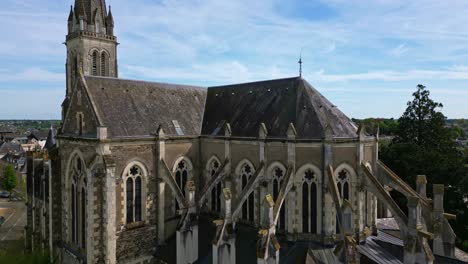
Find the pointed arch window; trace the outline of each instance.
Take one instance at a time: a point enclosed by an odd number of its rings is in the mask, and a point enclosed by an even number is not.
[[[92,56],[92,63],[91,67],[92,65],[91,73],[93,76],[97,76],[98,74],[98,62],[99,58],[98,58],[99,56],[97,51],[93,51]]]
[[[347,170],[343,169],[338,174],[337,180],[337,184],[338,190],[342,199],[345,199],[349,201],[349,173]]]
[[[77,156],[72,159],[70,175],[70,211],[69,215],[70,219],[70,241],[78,247],[86,248],[87,228],[87,189],[86,178],[84,166],[84,162]]]
[[[243,203],[242,208],[242,215],[243,219],[253,223],[254,219],[254,192],[251,192],[246,201]],[[241,172],[241,189],[244,190],[247,186],[247,184],[251,177],[253,176],[254,172],[252,167],[248,164],[244,164],[242,167]]]
[[[350,200],[349,184],[350,180],[349,172],[345,169],[343,169],[338,172],[336,180],[337,182],[337,186],[340,197],[343,200]],[[340,219],[338,219],[338,214],[336,217],[336,234],[341,233],[340,227],[339,224]]]
[[[222,183],[218,182],[215,187],[211,190],[211,210],[215,212],[220,213],[221,211],[221,201]],[[218,160],[214,159],[215,160],[212,160],[209,167],[209,171],[211,178],[212,179],[216,174],[220,168],[220,164],[219,164]]]
[[[185,196],[185,187],[188,180],[188,169],[186,161],[182,160],[177,165],[177,166],[175,174],[175,179],[177,184],[183,195],[184,198]],[[175,211],[179,210],[180,206],[176,198],[175,200]]]
[[[100,75],[103,76],[108,76],[108,57],[106,52],[102,52],[101,54],[100,61]]]
[[[316,173],[310,169],[309,169],[304,172],[302,184],[302,228],[304,233],[311,233],[316,234],[318,230],[317,231],[318,204],[317,206],[318,196],[318,190],[317,192],[318,184],[318,179]]]
[[[126,197],[125,202],[126,200],[126,223],[128,224],[142,221],[142,179],[143,175],[142,170],[139,166],[133,165],[127,172],[125,176]]]
[[[278,198],[281,187],[283,184],[284,180],[285,170],[284,169],[279,167],[275,167],[272,171],[273,175],[272,174],[273,182],[273,196],[275,203]],[[286,228],[286,219],[285,206],[285,202],[284,200],[282,207],[281,205],[280,213],[277,225],[278,229],[283,230],[287,229]]]

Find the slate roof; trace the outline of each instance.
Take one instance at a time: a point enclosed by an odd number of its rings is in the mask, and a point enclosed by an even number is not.
[[[324,139],[327,130],[334,137],[357,137],[357,129],[350,119],[346,116],[306,81],[298,77],[293,78],[272,80],[208,88],[207,100],[203,122],[202,134],[207,135],[219,134],[222,130],[216,129],[226,122],[230,123],[233,136],[248,137],[258,137],[260,123],[265,123],[270,137],[286,137],[286,133],[289,123],[293,123],[296,129],[298,138],[317,139]]]
[[[357,138],[357,129],[350,119],[346,116],[306,81],[298,77],[207,88],[182,85],[138,81],[104,77],[86,76],[84,79],[91,99],[98,115],[99,125],[108,127],[108,137],[127,137],[148,136],[156,133],[160,124],[167,135],[222,135],[222,126],[229,122],[232,130],[232,136],[245,137],[257,137],[261,123],[265,123],[269,137],[285,138],[289,124],[293,123],[297,132],[297,138],[312,139],[323,139],[328,135],[335,138]]]
[[[49,130],[46,142],[45,143],[44,148],[48,149],[49,150],[53,148],[53,147],[56,143],[55,137],[56,133],[54,128],[52,126]]]
[[[3,154],[11,153],[16,154],[24,152],[20,144],[18,144],[11,142],[5,142],[2,144],[0,144],[0,155]]]
[[[206,89],[200,87],[170,84],[128,80],[104,77],[85,76],[85,80],[90,96],[95,105],[98,116],[103,126],[108,127],[108,137],[123,137],[146,136],[151,135],[156,133],[160,124],[167,135],[180,135],[176,129],[173,120],[177,121],[184,135],[199,135],[201,131],[201,124],[206,96]]]

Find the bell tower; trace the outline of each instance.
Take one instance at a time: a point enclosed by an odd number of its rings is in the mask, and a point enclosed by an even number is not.
[[[118,77],[117,56],[117,39],[114,33],[114,22],[111,7],[107,11],[105,0],[75,0],[75,4],[70,9],[70,13],[68,19],[68,33],[66,37],[67,56],[66,67],[66,84],[67,88],[66,95],[68,99],[71,96],[72,90],[81,71],[84,75],[113,77]]]

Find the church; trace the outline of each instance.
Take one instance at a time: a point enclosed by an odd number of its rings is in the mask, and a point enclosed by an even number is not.
[[[446,263],[438,261],[446,259],[456,261],[455,235],[448,221],[456,216],[445,213],[443,207],[444,185],[433,184],[433,198],[426,197],[426,176],[417,176],[415,191],[378,159],[379,134],[357,126],[301,76],[296,77],[212,87],[203,87],[122,79],[118,77],[118,43],[114,31],[114,17],[104,0],[76,0],[68,18],[68,33],[66,37],[66,96],[62,106],[62,124],[55,132],[52,128],[44,152],[28,152],[28,225],[26,229],[26,244],[29,251],[46,250],[57,263],[104,263],[108,264],[179,263]],[[408,213],[403,212],[390,195],[390,191],[399,192],[407,198]]]

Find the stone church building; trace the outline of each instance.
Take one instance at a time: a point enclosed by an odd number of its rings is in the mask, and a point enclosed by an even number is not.
[[[444,185],[433,184],[433,199],[426,197],[425,176],[417,176],[417,190],[413,190],[378,159],[378,133],[367,133],[364,127],[358,128],[352,121],[302,77],[296,77],[214,87],[204,87],[120,79],[118,73],[117,38],[114,34],[114,19],[110,8],[106,8],[105,0],[76,0],[68,18],[66,74],[66,97],[62,105],[62,124],[55,134],[52,129],[45,151],[28,153],[28,222],[26,242],[30,251],[45,250],[60,263],[247,263],[388,263],[437,263],[438,258],[455,259],[455,236],[447,220],[455,216],[444,213],[443,204]],[[408,199],[408,214],[404,213],[389,195],[390,190],[402,193]],[[250,240],[246,234],[254,234]]]

